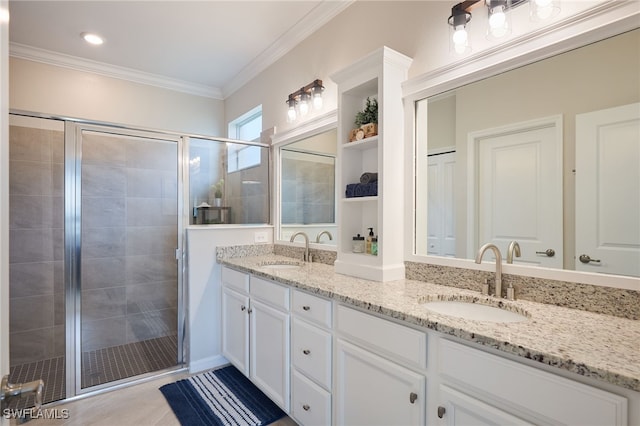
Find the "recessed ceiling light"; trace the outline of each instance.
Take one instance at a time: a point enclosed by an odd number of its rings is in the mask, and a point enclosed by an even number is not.
[[[87,42],[94,45],[100,45],[104,43],[104,42],[103,38],[96,34],[87,32],[83,32],[82,34],[81,32],[81,37]]]

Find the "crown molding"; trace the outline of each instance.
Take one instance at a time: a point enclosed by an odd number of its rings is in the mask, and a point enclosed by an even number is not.
[[[9,55],[13,57],[80,71],[93,73],[105,76],[175,91],[210,98],[223,100],[221,89],[215,87],[194,83],[128,68],[116,66],[96,61],[81,58],[74,56],[16,43],[10,43],[9,50]]]
[[[340,13],[356,1],[350,0],[330,1],[324,0],[319,4],[289,30],[239,72],[236,77],[222,88],[222,93],[225,99],[239,89],[299,44],[305,39]]]

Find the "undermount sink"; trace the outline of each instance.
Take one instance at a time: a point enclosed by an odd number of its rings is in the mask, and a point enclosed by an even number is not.
[[[268,269],[293,269],[298,268],[303,265],[302,264],[298,262],[292,261],[281,261],[276,262],[266,262],[262,264],[260,264],[260,267]]]
[[[426,309],[439,314],[470,320],[501,323],[520,322],[528,320],[528,316],[508,310],[503,308],[465,301],[430,301],[421,305]]]

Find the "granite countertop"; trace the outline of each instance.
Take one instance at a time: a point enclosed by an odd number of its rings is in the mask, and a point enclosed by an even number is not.
[[[454,336],[508,353],[636,391],[640,391],[640,321],[521,300],[509,301],[479,294],[472,291],[407,279],[387,282],[375,282],[335,273],[332,266],[319,263],[301,263],[300,268],[282,269],[268,269],[262,265],[281,262],[297,262],[291,258],[279,255],[260,255],[220,259],[221,263],[257,276],[270,279],[357,307],[442,333]],[[469,300],[496,306],[501,303],[510,310],[529,316],[527,321],[511,323],[496,323],[469,320],[433,313],[420,305],[429,300]]]

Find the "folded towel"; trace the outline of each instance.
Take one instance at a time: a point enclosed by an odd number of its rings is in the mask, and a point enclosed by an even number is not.
[[[346,187],[346,192],[345,194],[346,198],[353,198],[355,195],[355,188],[360,184],[348,184]]]
[[[371,196],[377,196],[377,192],[378,186],[376,182],[365,184],[347,184],[345,194],[346,198],[360,197]]]
[[[365,184],[376,182],[377,182],[378,178],[378,173],[376,172],[366,172],[361,175],[360,179],[360,183]]]

